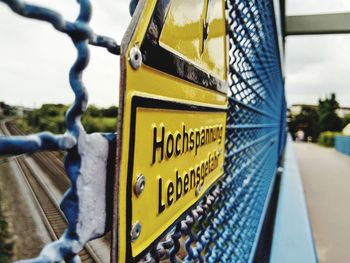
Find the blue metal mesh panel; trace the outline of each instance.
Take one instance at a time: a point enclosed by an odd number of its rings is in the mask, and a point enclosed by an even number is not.
[[[229,31],[229,107],[227,123],[227,132],[225,170],[224,178],[210,192],[195,209],[191,211],[183,221],[176,226],[166,238],[151,250],[144,260],[150,262],[168,258],[173,262],[181,260],[188,262],[196,261],[203,262],[249,262],[253,260],[256,247],[278,164],[279,158],[283,151],[285,143],[286,127],[286,107],[274,15],[273,4],[271,0],[227,0]]]

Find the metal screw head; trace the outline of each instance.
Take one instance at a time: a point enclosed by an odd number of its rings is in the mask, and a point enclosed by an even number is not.
[[[130,50],[129,59],[131,65],[135,70],[139,68],[141,66],[142,62],[142,53],[136,43],[135,46]]]
[[[134,224],[133,224],[130,235],[131,235],[131,240],[134,241],[138,239],[140,235],[142,226],[141,225],[139,221],[138,221]]]
[[[137,176],[136,182],[134,187],[134,191],[137,197],[140,196],[143,191],[144,191],[146,183],[146,179],[144,175],[141,174]]]

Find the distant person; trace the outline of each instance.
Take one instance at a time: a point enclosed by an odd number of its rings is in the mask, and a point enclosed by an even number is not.
[[[296,134],[296,141],[302,142],[302,140],[303,142],[305,138],[305,134],[304,131],[300,130],[298,130]]]

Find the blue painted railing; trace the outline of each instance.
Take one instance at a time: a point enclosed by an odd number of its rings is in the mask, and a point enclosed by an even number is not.
[[[291,138],[288,138],[284,161],[284,167],[281,180],[276,216],[273,234],[273,239],[270,259],[270,263],[317,263],[317,258],[312,233],[308,216],[303,188],[298,165],[293,147]]]
[[[339,152],[344,154],[350,156],[350,136],[338,135],[335,138],[335,149]]]

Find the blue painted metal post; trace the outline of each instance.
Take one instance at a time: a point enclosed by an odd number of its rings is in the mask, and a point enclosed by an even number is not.
[[[350,136],[338,135],[335,138],[335,149],[339,152],[344,154],[350,156]]]

